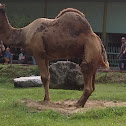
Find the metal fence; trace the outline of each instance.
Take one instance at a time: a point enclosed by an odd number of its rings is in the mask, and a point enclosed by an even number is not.
[[[107,47],[106,50],[108,58],[108,60],[111,68],[112,67],[119,67],[119,59],[117,58],[117,54],[118,55],[120,51],[120,47]]]
[[[13,64],[19,64],[19,55],[17,54],[12,54],[11,57],[10,63]],[[26,63],[29,64],[33,64],[33,60],[32,56],[26,55],[25,54],[26,59]]]

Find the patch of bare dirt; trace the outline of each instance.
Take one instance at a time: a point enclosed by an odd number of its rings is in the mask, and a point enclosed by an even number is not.
[[[21,102],[21,103],[26,105],[28,107],[33,108],[41,112],[41,111],[46,110],[51,110],[60,112],[60,113],[69,115],[80,112],[86,112],[88,110],[96,108],[100,108],[113,107],[119,106],[120,107],[126,107],[126,102],[120,102],[114,101],[116,102],[110,101],[104,101],[92,100],[88,100],[84,108],[79,108],[75,106],[75,105],[77,101],[75,100],[68,100],[53,102],[48,102],[38,101],[26,99],[23,99]]]

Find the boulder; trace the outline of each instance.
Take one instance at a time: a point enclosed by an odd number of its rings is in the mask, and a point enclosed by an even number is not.
[[[84,84],[83,77],[83,76],[80,69],[79,65],[75,63],[68,61],[59,61],[51,65],[50,66],[50,88],[55,88],[70,89],[82,89]]]
[[[38,87],[42,86],[42,84],[41,77],[39,76],[31,76],[29,77],[25,77],[15,78],[14,81],[14,86],[17,87]]]

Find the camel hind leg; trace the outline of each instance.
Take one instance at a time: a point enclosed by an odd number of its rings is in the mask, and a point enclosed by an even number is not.
[[[84,79],[84,90],[82,95],[78,102],[76,104],[77,108],[79,106],[85,107],[84,106],[87,100],[90,96],[94,90],[95,88],[94,84],[95,78],[95,69],[94,69],[92,64],[88,63],[86,63],[82,62],[81,67],[82,72]]]
[[[80,106],[84,107],[85,104],[87,100],[90,96],[94,90],[95,88],[94,83],[95,79],[95,75],[97,68],[98,64],[99,52],[96,48],[97,47],[90,42],[94,39],[90,39],[92,40],[87,40],[87,42],[85,46],[84,47],[84,52],[81,65],[80,65],[84,80],[84,88],[83,93],[81,97],[77,103],[76,106]]]

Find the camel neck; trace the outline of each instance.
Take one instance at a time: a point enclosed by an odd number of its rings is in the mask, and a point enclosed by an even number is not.
[[[1,18],[0,21],[1,22],[0,29],[0,41],[1,39],[4,43],[5,44],[8,46],[19,47],[25,47],[25,36],[23,32],[23,28],[15,28],[11,26],[8,20],[6,13],[3,13],[1,17],[0,18]]]

